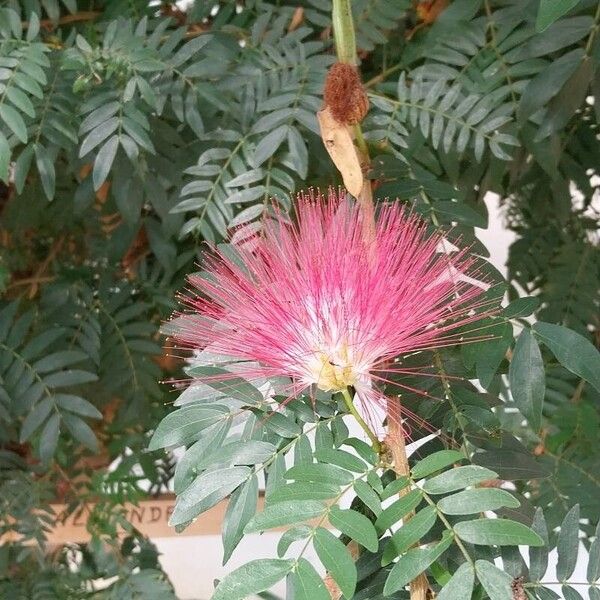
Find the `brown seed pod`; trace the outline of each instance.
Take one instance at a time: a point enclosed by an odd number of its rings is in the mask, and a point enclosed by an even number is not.
[[[353,125],[361,122],[368,110],[369,106],[368,98],[361,82],[358,70],[355,66],[343,63],[335,63],[329,70],[325,81],[324,96],[325,103],[330,109],[335,120],[344,124]]]

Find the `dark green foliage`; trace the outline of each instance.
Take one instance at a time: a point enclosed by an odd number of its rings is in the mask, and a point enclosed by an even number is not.
[[[470,597],[509,600],[516,584],[538,599],[558,597],[542,586],[550,548],[559,548],[559,579],[570,577],[579,536],[597,560],[600,425],[598,337],[600,258],[598,247],[600,9],[592,0],[455,0],[437,16],[409,0],[355,0],[352,5],[361,72],[371,106],[362,128],[372,158],[369,173],[377,197],[406,202],[460,246],[470,245],[491,285],[487,297],[495,303],[507,292],[511,305],[484,322],[487,335],[466,345],[402,357],[423,376],[391,376],[385,393],[400,394],[413,437],[442,432],[411,457],[412,476],[397,478],[363,441],[350,437],[335,398],[303,396],[283,405],[284,396],[264,397],[262,382],[228,379],[226,389],[214,380],[186,389],[176,402],[164,381],[219,374],[223,367],[199,359],[183,375],[158,329],[176,306],[175,296],[202,257],[202,243],[245,242],[276,211],[293,212],[293,193],[309,186],[339,185],[340,180],[323,147],[314,113],[321,108],[324,77],[335,59],[331,31],[331,3],[319,0],[192,2],[184,12],[167,1],[154,6],[146,0],[3,0],[0,4],[0,476],[0,534],[16,540],[0,544],[0,598],[174,598],[153,545],[128,523],[122,505],[173,487],[179,497],[172,521],[179,529],[231,493],[222,533],[226,563],[246,532],[286,526],[275,557],[250,562],[224,579],[214,598],[241,599],[286,578],[295,598],[327,598],[321,577],[296,550],[310,543],[347,598],[405,598],[408,581],[423,571],[441,600]],[[56,520],[49,503],[58,497],[73,511],[89,499],[97,502],[88,523],[93,541],[46,554],[46,529]],[[497,193],[516,241],[509,248],[507,281],[485,260],[489,253],[474,233],[488,224],[485,193]],[[597,561],[588,567],[592,598],[599,598]],[[89,595],[88,583],[100,577],[113,581],[106,590]],[[531,544],[529,571],[515,550],[515,544]],[[257,514],[259,488],[266,475],[266,510]],[[187,448],[176,466],[170,449],[176,444]],[[515,493],[495,488],[495,480],[512,481]],[[564,598],[578,598],[578,586],[563,586]],[[355,494],[350,506],[334,506],[346,494]],[[325,529],[327,519],[342,532],[339,537]],[[482,519],[484,511],[494,511],[501,519]]]

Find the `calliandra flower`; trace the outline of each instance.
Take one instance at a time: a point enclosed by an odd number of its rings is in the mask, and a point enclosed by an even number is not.
[[[298,196],[295,223],[280,214],[265,221],[263,232],[251,246],[208,253],[203,264],[204,273],[188,278],[193,291],[185,300],[192,312],[180,318],[177,337],[185,346],[227,356],[249,364],[247,376],[291,378],[294,395],[312,386],[324,391],[343,392],[354,389],[366,415],[370,405],[384,399],[379,388],[387,371],[403,372],[395,359],[403,354],[459,343],[463,334],[457,329],[485,316],[483,293],[486,286],[476,279],[473,262],[465,250],[448,253],[439,252],[445,241],[441,232],[428,232],[427,224],[399,203],[380,204],[373,239],[366,239],[361,208],[343,193],[330,191],[327,199],[315,192]],[[237,375],[245,372],[238,364]]]

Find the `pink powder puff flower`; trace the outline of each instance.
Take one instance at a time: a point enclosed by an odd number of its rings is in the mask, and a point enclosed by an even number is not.
[[[377,404],[382,405],[383,395],[377,388],[387,372],[393,371],[397,356],[462,342],[458,328],[486,316],[482,295],[487,286],[479,281],[465,249],[447,254],[439,251],[446,244],[441,232],[428,233],[426,223],[398,203],[380,204],[373,235],[366,237],[361,208],[343,193],[330,191],[327,200],[319,193],[300,194],[297,201],[295,225],[279,213],[265,221],[263,231],[250,246],[236,247],[237,257],[217,250],[206,257],[203,274],[189,277],[194,292],[184,300],[193,311],[179,319],[178,341],[194,349],[210,348],[210,352],[249,362],[247,377],[291,377],[294,396],[313,385],[324,391],[347,393],[348,388],[354,388],[365,415]],[[401,365],[396,363],[396,371],[402,373]],[[243,368],[236,368],[237,375],[243,374]]]

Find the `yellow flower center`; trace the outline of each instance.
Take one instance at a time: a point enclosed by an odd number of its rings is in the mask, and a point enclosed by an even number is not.
[[[336,352],[333,356],[320,351],[314,354],[316,359],[314,365],[313,372],[317,387],[324,391],[341,391],[353,386],[356,380],[356,374],[349,360],[348,351],[346,345],[340,351]]]

